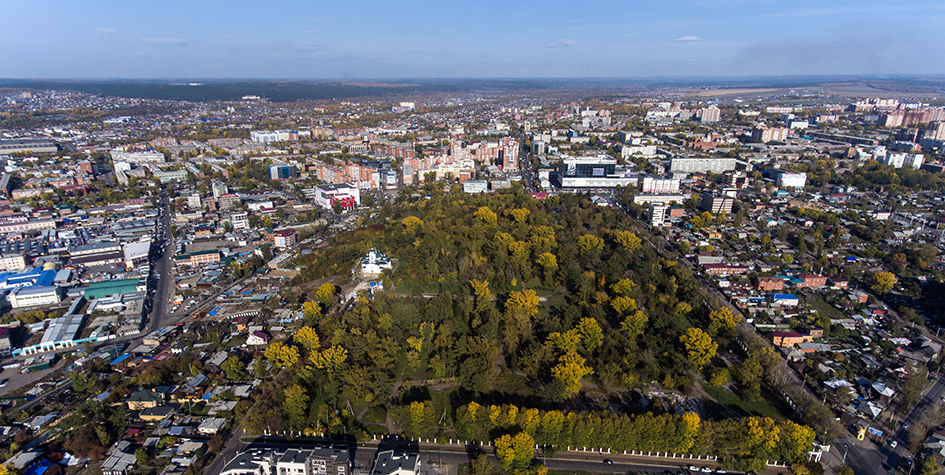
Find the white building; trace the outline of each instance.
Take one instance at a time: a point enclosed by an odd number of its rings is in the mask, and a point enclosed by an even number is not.
[[[714,173],[718,174],[736,169],[736,159],[732,158],[673,158],[670,162],[670,171],[675,172],[698,173]]]
[[[361,272],[364,274],[380,274],[383,270],[392,268],[392,261],[386,255],[372,248],[367,255],[367,256],[361,259]]]
[[[649,208],[649,221],[651,226],[663,226],[665,221],[666,213],[667,209],[668,209],[667,205],[660,203],[655,204],[651,204]]]
[[[638,204],[661,204],[668,205],[672,203],[682,204],[689,200],[691,196],[687,194],[635,194],[633,198],[633,203]]]
[[[7,254],[0,257],[0,271],[20,271],[26,269],[26,257],[22,254]]]
[[[150,239],[132,242],[123,245],[123,252],[125,264],[127,268],[133,268],[139,265],[147,262],[151,244]]]
[[[910,168],[919,169],[924,162],[924,154],[915,154],[903,152],[887,152],[883,162],[888,165],[898,168],[908,167]]]
[[[483,193],[488,191],[488,181],[484,180],[466,180],[463,184],[463,191],[466,193]]]
[[[248,212],[239,212],[237,213],[232,213],[230,216],[230,222],[234,230],[243,229],[248,229],[249,227]]]
[[[29,286],[27,287],[19,287],[12,290],[8,295],[8,299],[12,308],[16,309],[37,306],[56,304],[61,301],[61,296],[58,287],[52,286]]]
[[[776,183],[779,188],[788,188],[803,189],[806,184],[806,173],[797,173],[779,172],[777,175],[777,179]]]
[[[197,193],[191,193],[187,198],[187,205],[192,209],[200,209],[202,204],[201,196]]]
[[[139,164],[150,163],[164,163],[165,159],[164,154],[160,152],[134,152],[116,151],[118,150],[110,152],[114,162],[123,162]]]
[[[229,193],[228,187],[225,183],[220,181],[216,181],[211,184],[211,189],[212,195],[215,200],[221,198],[219,197]]]
[[[315,204],[326,209],[331,209],[335,200],[341,200],[344,202],[346,198],[352,199],[356,206],[360,206],[361,201],[360,196],[360,191],[355,183],[341,183],[340,184],[320,185],[312,188],[312,198]]]
[[[657,153],[657,146],[654,144],[648,144],[644,145],[621,145],[621,158],[628,158],[632,156],[637,155],[647,158],[655,157]]]
[[[648,177],[642,179],[641,191],[644,193],[655,193],[662,194],[669,193],[671,194],[679,192],[680,186],[680,180],[676,179],[663,179]]]

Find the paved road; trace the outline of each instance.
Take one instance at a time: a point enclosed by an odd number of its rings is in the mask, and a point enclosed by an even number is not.
[[[639,457],[610,454],[564,452],[553,458],[538,457],[541,463],[554,470],[624,474],[649,474],[702,475],[689,472],[687,468],[691,461],[675,461],[659,459],[651,461]],[[331,440],[309,438],[287,441],[279,437],[261,437],[250,443],[244,443],[239,440],[243,433],[238,427],[225,445],[219,456],[203,470],[204,475],[216,475],[221,471],[227,461],[232,459],[237,453],[254,448],[275,448],[306,447],[321,443],[331,443]],[[442,475],[457,475],[460,466],[469,462],[469,454],[459,446],[420,447],[419,452],[422,464],[432,471]],[[416,444],[405,444],[394,442],[382,442],[381,444],[363,443],[351,447],[352,452],[353,470],[366,473],[370,471],[378,451],[391,449],[395,446],[399,449],[407,448],[412,451],[418,451]],[[701,467],[717,468],[719,464],[702,461],[692,461],[691,464]],[[497,463],[493,454],[486,454],[489,459]],[[607,459],[614,463],[603,463]]]
[[[153,306],[144,333],[146,334],[170,324],[176,323],[177,319],[172,320],[167,310],[168,300],[174,291],[172,273],[171,275],[172,266],[171,257],[174,252],[174,244],[169,235],[169,230],[171,223],[171,215],[169,203],[169,198],[166,193],[162,193],[160,206],[162,211],[160,221],[163,232],[159,232],[157,244],[163,247],[163,251],[156,258],[152,266],[152,272],[157,279],[153,294]]]

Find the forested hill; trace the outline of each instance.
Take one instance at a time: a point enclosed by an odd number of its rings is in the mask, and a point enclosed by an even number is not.
[[[703,290],[685,268],[659,255],[632,231],[629,218],[618,209],[593,205],[587,197],[563,195],[540,201],[519,189],[480,195],[448,193],[431,186],[404,192],[398,203],[386,205],[359,229],[339,236],[334,243],[300,258],[301,272],[286,292],[302,292],[307,324],[288,340],[272,345],[266,354],[274,367],[283,369],[275,385],[266,388],[246,422],[250,430],[275,426],[299,430],[313,426],[354,433],[389,430],[391,419],[407,436],[475,437],[488,440],[526,435],[541,444],[594,446],[731,455],[738,466],[758,469],[763,459],[801,460],[814,433],[779,416],[772,419],[731,411],[713,421],[676,412],[670,405],[642,407],[631,391],[655,387],[692,393],[704,373],[725,368],[725,362],[716,356],[731,349],[737,319],[728,312],[707,312]],[[315,280],[337,275],[338,285],[349,286],[352,266],[373,247],[393,258],[394,266],[382,276],[386,291],[341,307],[331,298],[332,285],[322,285],[310,300],[304,293]],[[759,394],[762,385],[760,372],[755,380],[740,380],[749,394]],[[342,416],[326,416],[326,408],[345,408]],[[430,383],[421,388],[411,386],[420,380]]]

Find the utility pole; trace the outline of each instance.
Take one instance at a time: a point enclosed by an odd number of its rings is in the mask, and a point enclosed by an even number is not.
[[[845,451],[842,459],[842,464],[845,464],[845,460],[847,455],[848,449],[848,445],[846,444],[844,444]]]

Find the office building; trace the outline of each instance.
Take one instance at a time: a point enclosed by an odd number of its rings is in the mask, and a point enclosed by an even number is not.
[[[606,189],[621,186],[636,186],[639,178],[626,167],[618,167],[615,159],[603,155],[595,157],[580,157],[563,159],[560,164],[557,177],[559,186],[565,189],[579,189],[583,188],[598,189]]]
[[[284,180],[297,178],[297,171],[295,167],[291,165],[273,165],[269,167],[270,179],[275,180]]]

